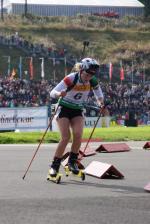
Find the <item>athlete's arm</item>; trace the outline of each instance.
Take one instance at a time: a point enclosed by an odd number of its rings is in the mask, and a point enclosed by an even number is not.
[[[66,90],[67,86],[64,81],[63,79],[61,82],[56,85],[56,87],[54,87],[50,93],[50,97],[54,98],[58,98],[62,96],[65,96],[66,94]]]
[[[55,98],[63,97],[66,96],[67,92],[67,88],[72,85],[74,77],[74,73],[71,73],[71,74],[67,76],[59,83],[58,83],[56,87],[54,87],[50,93],[50,97]]]
[[[104,97],[101,89],[100,86],[95,87],[97,88],[93,88],[93,91],[96,98],[97,102],[100,107],[102,107],[104,103]]]

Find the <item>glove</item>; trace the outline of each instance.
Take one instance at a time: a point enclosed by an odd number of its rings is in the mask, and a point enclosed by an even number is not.
[[[60,94],[61,97],[65,97],[67,93],[66,91],[61,91]]]
[[[104,109],[104,103],[100,102],[102,103],[99,103],[99,105],[100,111],[103,107]]]

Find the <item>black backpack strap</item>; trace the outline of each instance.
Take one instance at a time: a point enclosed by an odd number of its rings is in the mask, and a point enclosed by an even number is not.
[[[72,90],[76,84],[78,80],[78,73],[76,73],[73,81],[72,85],[68,86],[66,92],[67,92]]]

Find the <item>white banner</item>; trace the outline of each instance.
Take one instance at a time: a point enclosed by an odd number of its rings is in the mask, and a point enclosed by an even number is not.
[[[29,108],[0,108],[0,130],[12,130],[29,131],[33,131],[44,130],[47,128],[48,124],[48,108],[46,107],[31,107]]]
[[[95,125],[97,121],[98,117],[85,117],[84,129],[85,128],[93,128]],[[95,127],[99,128],[103,126],[108,127],[110,126],[110,117],[101,117],[98,122],[97,126]],[[57,131],[59,130],[57,124],[55,117],[52,122],[52,131]]]
[[[100,118],[96,127],[100,127],[98,128],[103,127],[110,127],[110,123],[111,117],[110,116],[106,116],[104,117],[100,117]],[[92,126],[92,129],[95,125],[97,121],[98,117],[87,117],[86,116],[85,121],[84,127],[87,128],[91,128]]]
[[[84,123],[84,126],[85,128],[93,128],[97,121],[98,117],[85,117],[85,123]],[[100,119],[96,127],[101,127],[101,122],[100,122]],[[101,119],[101,118],[100,118]]]

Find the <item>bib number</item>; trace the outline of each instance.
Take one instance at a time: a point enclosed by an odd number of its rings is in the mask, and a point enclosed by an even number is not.
[[[74,97],[74,99],[78,100],[82,98],[82,93],[77,93]]]

